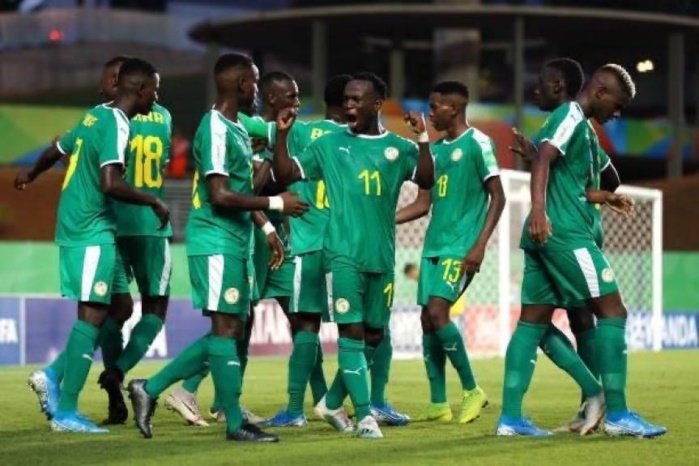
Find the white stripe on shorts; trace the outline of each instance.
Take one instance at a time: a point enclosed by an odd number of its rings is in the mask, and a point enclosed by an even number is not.
[[[294,258],[295,266],[293,280],[293,297],[292,295],[293,303],[292,308],[294,312],[300,312],[299,308],[300,290],[301,286],[302,270],[302,256],[297,256]]]
[[[82,269],[81,296],[81,302],[89,302],[93,286],[99,261],[101,250],[101,246],[87,246],[85,252]]]
[[[164,241],[164,262],[162,271],[159,283],[159,296],[164,296],[171,276],[171,272],[172,266],[170,249],[169,242],[166,238]]]
[[[219,303],[223,284],[224,262],[223,255],[213,255],[208,257],[208,301],[206,310],[213,311],[217,311],[219,307]]]
[[[600,289],[596,269],[589,251],[585,248],[575,249],[574,252],[575,256],[586,281],[591,298],[596,298],[600,296]]]
[[[326,286],[328,303],[329,321],[334,323],[334,310],[333,287],[332,285],[333,281],[333,276],[332,272],[327,272],[325,276],[326,280]]]

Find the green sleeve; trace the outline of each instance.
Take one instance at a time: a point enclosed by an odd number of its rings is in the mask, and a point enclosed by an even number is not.
[[[476,148],[475,149],[478,155],[476,158],[476,163],[477,171],[481,180],[484,181],[493,176],[499,175],[499,171],[497,161],[495,154],[495,147],[492,139],[482,134],[478,134],[474,138]]]
[[[323,149],[322,139],[312,143],[299,155],[293,157],[298,165],[302,173],[302,178],[306,180],[313,181],[322,179],[322,167],[324,150]]]
[[[411,141],[407,140],[400,158],[404,160],[404,172],[403,179],[408,180],[413,180],[415,177],[417,167],[417,163],[419,158],[419,148],[417,144]]]
[[[199,157],[197,157],[197,168],[200,173],[204,177],[211,174],[218,174],[228,176],[226,159],[227,155],[227,132],[225,124],[220,118],[216,112],[211,112],[203,120],[200,127],[197,132],[199,140],[195,142]]]
[[[163,155],[162,166],[165,167],[169,162],[171,158],[171,152],[172,130],[172,119],[171,114],[167,110],[163,108],[163,112],[166,120],[166,129],[165,136],[163,142]]]
[[[259,117],[250,117],[241,112],[239,112],[237,116],[241,125],[245,128],[251,138],[260,138],[267,139],[270,144],[276,133],[276,122],[268,122]]]
[[[576,103],[569,103],[560,106],[549,116],[537,138],[541,143],[547,142],[557,148],[562,155],[565,155],[569,144],[576,129],[581,123],[586,124],[584,117]]]
[[[99,153],[99,161],[100,167],[111,164],[118,163],[123,165],[125,160],[125,154],[129,139],[129,123],[124,116],[116,111],[112,111],[109,118],[105,119],[104,123],[102,143]]]
[[[611,163],[611,160],[609,156],[606,152],[602,147],[598,145],[599,168],[600,173],[606,169]]]
[[[77,136],[77,131],[81,124],[81,121],[72,128],[61,137],[60,137],[56,143],[56,146],[59,151],[60,152],[65,155],[71,155],[74,151],[74,147]]]

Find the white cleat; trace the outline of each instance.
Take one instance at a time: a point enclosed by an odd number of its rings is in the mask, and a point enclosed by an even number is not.
[[[180,387],[171,392],[165,399],[165,405],[168,410],[176,412],[185,420],[188,425],[206,427],[210,424],[204,420],[195,394],[187,391]]]
[[[354,429],[352,423],[343,407],[332,410],[327,407],[325,395],[314,408],[315,413],[331,425],[338,431],[344,433],[353,433]]]
[[[378,423],[374,417],[370,415],[366,417],[360,421],[357,426],[356,435],[358,438],[369,439],[382,439],[383,435],[379,427]]]
[[[579,429],[580,435],[584,436],[592,433],[597,430],[602,422],[606,409],[606,405],[603,391],[600,391],[600,393],[585,400],[583,408],[584,417],[584,421]]]
[[[247,422],[253,424],[257,424],[265,421],[265,418],[256,415],[246,408],[241,405],[241,410],[243,419]],[[224,415],[223,420],[225,420],[225,414],[220,413]]]

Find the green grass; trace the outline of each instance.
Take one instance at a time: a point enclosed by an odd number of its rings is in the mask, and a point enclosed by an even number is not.
[[[500,359],[474,361],[473,365],[480,382],[490,397],[491,405],[475,423],[464,426],[454,423],[415,423],[405,428],[384,428],[385,440],[369,441],[342,437],[323,422],[312,420],[308,429],[279,430],[281,442],[275,445],[238,444],[223,441],[224,427],[220,425],[203,428],[185,427],[176,416],[160,407],[154,419],[154,439],[144,440],[131,423],[114,428],[110,434],[102,436],[50,433],[47,424],[39,413],[35,396],[26,388],[25,381],[31,368],[0,368],[0,386],[4,388],[0,403],[0,465],[27,464],[140,464],[213,465],[217,464],[314,465],[360,465],[364,464],[427,465],[487,465],[530,464],[538,466],[583,464],[630,465],[678,465],[699,463],[699,441],[697,435],[699,373],[696,352],[668,352],[658,354],[631,354],[630,359],[629,404],[650,419],[668,426],[670,434],[658,440],[612,439],[599,435],[583,438],[570,434],[562,434],[550,439],[496,438],[493,433],[499,411],[503,365]],[[575,412],[579,394],[571,381],[542,356],[524,408],[541,427],[553,428],[568,420]],[[281,359],[253,358],[249,366],[243,398],[244,404],[258,415],[272,415],[285,401],[286,362]],[[415,416],[428,398],[423,366],[420,361],[395,361],[388,391],[391,401],[402,410]],[[99,369],[95,366],[81,399],[82,410],[96,421],[105,415],[105,396],[95,385]],[[449,370],[449,396],[456,410],[459,394],[455,374]],[[153,373],[161,363],[143,363],[129,377],[142,377]],[[200,399],[204,407],[212,400],[212,383],[207,379],[202,386]],[[334,358],[329,358],[325,374],[334,372]]]

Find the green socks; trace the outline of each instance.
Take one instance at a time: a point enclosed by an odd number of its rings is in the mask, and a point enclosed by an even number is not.
[[[422,342],[423,346],[423,357],[430,388],[431,403],[444,403],[447,401],[446,390],[446,378],[445,373],[446,355],[440,342],[436,335],[432,334],[423,334]]]
[[[241,375],[241,391],[242,389],[242,384],[244,380],[244,377],[248,362],[249,345],[251,340],[252,331],[252,327],[246,324],[245,331],[243,339],[239,340],[235,340],[236,346],[237,356],[240,363]]]
[[[227,431],[233,433],[241,427],[243,420],[239,400],[241,392],[241,363],[238,358],[236,342],[228,337],[210,336],[208,347],[208,358],[215,390],[219,397],[224,412],[226,416]]]
[[[318,334],[311,332],[300,331],[295,334],[293,342],[293,348],[288,365],[288,388],[289,400],[287,408],[288,413],[297,416],[303,414],[303,405],[306,386],[314,369],[316,361],[315,361],[318,350],[319,338]]]
[[[342,337],[338,341],[338,360],[339,368],[337,376],[328,393],[327,403],[328,409],[338,409],[345,398],[341,396],[343,384],[354,405],[357,422],[370,415],[369,402],[369,390],[367,376],[367,366],[364,351],[365,342]],[[341,385],[337,378],[341,379]]]
[[[99,341],[99,345],[101,348],[103,362],[105,369],[110,369],[114,367],[123,351],[122,323],[108,316],[100,329]]]
[[[537,357],[537,348],[549,325],[533,324],[519,321],[508,346],[505,361],[505,369],[503,393],[503,402],[502,413],[507,416],[518,418],[522,417],[522,403],[524,395],[528,389],[533,375]]]
[[[625,396],[625,390],[627,374],[627,360],[625,334],[626,318],[602,318],[598,320],[597,335],[597,363],[601,376],[608,413],[616,413],[628,411]]]
[[[58,412],[71,412],[77,410],[77,403],[79,394],[83,387],[87,378],[92,362],[95,346],[100,332],[98,328],[84,321],[78,320],[73,326],[65,350],[65,375],[63,380],[61,394],[58,407]]]
[[[584,397],[587,398],[595,395],[599,393],[601,389],[599,382],[593,376],[575,351],[573,346],[567,337],[562,331],[552,324],[550,324],[540,343],[540,345],[545,354],[560,368],[566,372],[574,379],[581,389]]]
[[[206,368],[194,375],[188,378],[183,382],[182,387],[185,390],[190,393],[196,393],[203,379],[207,377],[210,371],[207,365]]]
[[[116,366],[121,370],[122,374],[128,373],[143,357],[163,326],[163,322],[160,317],[154,314],[146,313],[141,316],[141,318],[132,331],[128,342],[126,346],[116,362]]]
[[[596,379],[599,380],[600,376],[597,364],[596,355],[597,335],[597,331],[596,327],[575,335],[577,346],[577,352],[579,356]]]
[[[198,374],[205,370],[208,357],[210,335],[207,334],[191,344],[174,359],[147,381],[146,390],[151,397],[156,398],[171,385],[180,380],[185,380]]]
[[[457,372],[461,382],[463,390],[472,390],[476,388],[476,384],[466,351],[463,339],[457,327],[452,321],[444,327],[436,331],[436,335],[446,355]]]
[[[314,406],[325,396],[328,391],[327,385],[323,371],[323,356],[322,345],[319,343],[317,347],[317,352],[313,369],[311,373],[309,382],[311,390]]]
[[[385,395],[385,390],[388,382],[393,352],[389,327],[387,325],[384,330],[384,336],[374,353],[370,373],[371,397],[370,395],[371,404],[383,406],[386,402]]]

